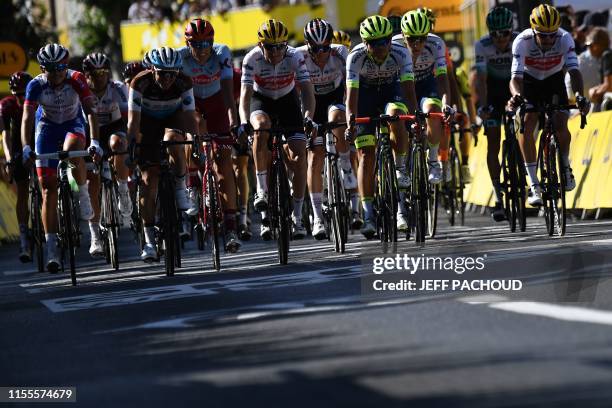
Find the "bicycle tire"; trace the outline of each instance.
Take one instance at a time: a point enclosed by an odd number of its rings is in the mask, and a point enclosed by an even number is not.
[[[517,223],[517,202],[518,198],[517,193],[517,188],[518,178],[516,174],[516,164],[514,160],[515,158],[512,146],[508,144],[508,141],[504,140],[502,143],[502,163],[501,163],[503,179],[501,183],[505,187],[504,196],[504,209],[510,230],[510,232],[515,232]]]
[[[554,228],[552,211],[550,199],[550,188],[548,178],[548,171],[549,167],[548,158],[548,147],[545,146],[545,141],[548,137],[543,131],[540,137],[538,160],[538,167],[540,170],[540,182],[542,194],[542,205],[544,212],[544,216],[546,225],[546,229],[549,236],[552,236],[554,232]]]
[[[42,222],[41,212],[42,206],[42,196],[38,184],[38,180],[32,177],[30,181],[30,196],[29,194],[30,203],[29,207],[30,211],[30,248],[33,255],[32,260],[36,259],[38,270],[40,272],[44,272],[44,244],[45,240],[44,229]]]
[[[397,221],[398,203],[399,195],[394,160],[389,150],[386,162],[385,180],[386,190],[385,198],[389,212],[388,211],[389,219],[388,242],[397,242],[398,238]]]
[[[174,186],[166,179],[172,175],[162,175],[159,185],[159,191],[161,192],[160,203],[160,212],[161,240],[164,250],[164,260],[166,276],[173,276],[175,271],[175,246],[176,242],[175,231],[177,224],[176,216],[177,212],[174,195]]]
[[[345,253],[345,247],[348,234],[348,226],[346,218],[346,203],[344,195],[344,190],[340,178],[341,177],[338,170],[338,164],[335,160],[331,162],[331,176],[330,180],[332,189],[331,199],[330,203],[332,208],[332,225],[335,247],[335,251],[341,253]]]
[[[206,214],[207,229],[211,240],[211,244],[213,267],[216,271],[219,271],[221,267],[220,258],[219,233],[219,225],[220,221],[219,216],[217,183],[214,176],[211,171],[207,171],[206,176],[206,186],[204,187],[207,195],[205,198]]]
[[[276,195],[274,205],[276,207],[278,232],[277,240],[279,256],[279,263],[283,265],[288,264],[288,259],[290,235],[291,215],[289,204],[287,200],[282,197],[288,197],[289,189],[287,175],[282,161],[279,157],[275,165],[276,170],[274,173],[276,177],[275,184]]]
[[[427,200],[427,232],[428,238],[434,238],[437,229],[438,209],[439,189],[439,185],[435,185],[427,182],[427,194],[426,198]]]
[[[550,190],[551,206],[552,211],[553,231],[559,236],[565,235],[566,225],[566,211],[565,188],[565,181],[563,175],[561,152],[556,135],[552,134],[549,140],[548,159],[549,157],[549,182],[551,186]]]
[[[426,219],[426,209],[427,205],[426,194],[426,186],[427,180],[425,176],[425,159],[423,151],[420,145],[415,145],[413,148],[412,175],[413,173],[411,199],[415,228],[415,243],[422,243],[425,241]]]
[[[526,182],[526,171],[522,155],[516,138],[513,143],[514,147],[513,149],[517,171],[517,194],[518,198],[517,205],[517,216],[520,232],[526,232]]]
[[[119,270],[118,239],[118,211],[116,207],[117,199],[117,195],[115,189],[114,182],[110,180],[103,182],[103,193],[102,195],[103,199],[102,210],[103,208],[102,225],[106,232],[105,243],[108,247],[108,258],[107,262],[110,263],[115,270]]]
[[[75,247],[74,236],[73,215],[72,213],[73,209],[72,196],[69,184],[67,181],[60,181],[60,193],[61,213],[62,217],[60,220],[61,229],[63,230],[62,249],[62,265],[65,259],[64,256],[64,251],[68,251],[68,256],[71,280],[73,286],[77,285],[75,262],[76,249]]]

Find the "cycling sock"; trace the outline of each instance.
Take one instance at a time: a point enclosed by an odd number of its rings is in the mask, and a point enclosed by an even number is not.
[[[431,162],[432,161],[438,161],[438,155],[439,143],[434,145],[428,142],[429,148],[428,160]]]
[[[242,208],[241,206],[239,217],[239,224],[242,225],[247,225],[247,216],[248,210],[247,206],[243,206]]]
[[[184,174],[181,176],[175,176],[175,189],[178,190],[184,190],[186,187],[186,183],[185,176]]]
[[[405,216],[409,213],[408,212],[406,206],[406,192],[404,191],[400,191],[399,193],[398,212]]]
[[[569,160],[569,155],[566,153],[562,153],[561,156],[561,163],[563,168],[567,168],[570,167]]]
[[[298,199],[294,197],[293,200],[294,205],[293,212],[295,219],[300,220],[301,220],[302,216],[302,207],[304,202],[304,198],[303,197]]]
[[[353,191],[351,194],[350,198],[352,210],[354,212],[359,212],[359,195],[357,191]]]
[[[322,193],[311,193],[310,195],[313,208],[314,214],[315,219],[322,219],[323,215],[322,214]]]
[[[236,210],[232,209],[227,209],[229,210],[224,210],[224,221],[225,227],[227,232],[232,231],[236,231]]]
[[[149,245],[154,245],[155,239],[155,227],[153,226],[145,226],[144,229],[145,242]]]
[[[364,209],[364,218],[367,220],[374,220],[373,201],[373,197],[363,197],[361,200],[363,211]]]
[[[499,179],[493,179],[492,182],[494,190],[495,198],[496,203],[501,204],[502,202],[501,186],[500,181]]]
[[[98,222],[91,222],[90,220],[89,224],[90,234],[92,240],[95,238],[99,240],[101,238],[100,233],[100,223]]]
[[[461,161],[462,165],[463,165],[467,166],[469,163],[469,156],[462,156],[462,163]]]
[[[401,173],[405,172],[407,160],[407,154],[405,153],[401,153],[396,156],[396,161],[395,166],[396,164],[396,170],[400,171]]]
[[[79,190],[79,199],[81,199],[83,197],[89,197],[88,186],[87,181],[85,184],[81,185],[78,186]]]
[[[262,211],[261,213],[260,211],[262,221],[268,218],[267,215],[267,211]]]
[[[24,248],[28,247],[28,228],[26,224],[19,224],[20,236],[20,244],[22,248]]]
[[[257,186],[258,191],[268,192],[267,179],[267,171],[256,172]]]
[[[525,167],[532,185],[539,184],[539,181],[537,175],[537,165],[534,161],[533,163],[525,163]]]
[[[351,168],[350,155],[350,151],[348,151],[343,153],[339,153],[339,158],[340,164],[342,169],[347,171]]]
[[[127,193],[128,191],[128,181],[126,180],[117,179],[118,192],[121,193]]]
[[[449,150],[448,148],[445,149],[439,149],[438,154],[439,160],[443,162],[448,162]]]
[[[57,234],[55,233],[46,233],[45,236],[47,244],[47,247],[48,251],[50,250],[54,252],[57,244]]]

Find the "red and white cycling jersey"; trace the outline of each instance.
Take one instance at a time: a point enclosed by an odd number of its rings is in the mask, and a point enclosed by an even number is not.
[[[128,88],[123,82],[111,80],[107,85],[104,95],[98,99],[96,107],[99,126],[103,126],[108,125],[122,118],[122,117],[127,118],[128,104]]]
[[[336,90],[339,86],[343,86],[346,69],[346,61],[348,54],[348,50],[345,46],[341,45],[332,44],[330,54],[325,66],[322,69],[312,58],[307,45],[302,46],[297,48],[301,53],[306,63],[314,89],[316,95],[321,95],[328,94]]]
[[[309,72],[302,54],[296,49],[288,46],[284,57],[278,64],[274,65],[270,64],[264,57],[263,52],[259,47],[255,47],[243,59],[241,83],[253,86],[254,91],[275,100],[280,98],[286,95],[293,90],[296,82],[310,82]]]
[[[534,33],[532,29],[526,29],[517,36],[512,45],[512,51],[513,57],[511,71],[512,77],[522,78],[524,73],[538,80],[542,80],[551,76],[564,69],[568,70],[579,69],[578,62],[575,50],[575,44],[571,34],[560,28],[555,37],[555,42],[552,48],[548,51],[544,51],[537,45]]]
[[[94,97],[87,83],[84,75],[80,72],[68,69],[66,73],[66,79],[59,87],[52,87],[48,82],[45,74],[40,74],[27,84],[24,106],[36,106],[40,105],[42,118],[54,123],[59,124],[72,120],[81,115],[81,102]]]

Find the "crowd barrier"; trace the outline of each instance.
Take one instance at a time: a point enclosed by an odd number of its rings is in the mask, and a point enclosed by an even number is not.
[[[577,187],[566,195],[567,208],[590,210],[612,208],[612,111],[598,113],[590,114],[587,118],[587,125],[584,129],[580,129],[580,116],[576,116],[570,119],[568,125],[572,138],[570,153],[570,164],[573,169]],[[472,148],[470,154],[470,168],[473,178],[473,182],[465,187],[464,198],[467,203],[482,206],[494,206],[493,192],[486,162],[487,140],[481,130],[478,146]]]

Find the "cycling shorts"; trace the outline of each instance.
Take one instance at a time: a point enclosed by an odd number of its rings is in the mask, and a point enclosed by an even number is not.
[[[501,124],[503,114],[504,114],[506,105],[511,96],[508,84],[510,80],[491,79],[490,75],[487,79],[487,106],[493,106],[493,111],[489,114],[489,118],[485,122],[485,127],[499,127]]]
[[[399,109],[407,114],[407,108],[405,102],[401,96],[399,82],[376,87],[369,87],[361,85],[359,89],[358,106],[358,117],[363,117],[376,116],[386,112],[389,109]],[[376,145],[375,124],[359,124],[355,126],[356,134],[355,145],[357,149]]]
[[[161,158],[160,151],[160,143],[164,138],[167,129],[172,130],[183,129],[183,124],[182,115],[183,111],[178,110],[170,116],[163,118],[157,118],[141,113],[140,131],[142,135],[138,164],[142,167],[152,164],[158,164]]]
[[[35,128],[35,152],[38,154],[52,153],[63,150],[63,146],[66,139],[75,138],[81,140],[84,145],[86,141],[85,134],[85,123],[81,117],[77,117],[61,124],[57,124],[37,117]],[[58,163],[58,160],[48,160],[36,160],[37,173],[39,177],[45,177],[51,175],[55,177]]]
[[[340,86],[333,91],[327,94],[321,95],[315,95],[316,105],[314,118],[314,122],[318,124],[323,124],[328,122],[328,118],[329,112],[336,110],[340,110],[344,112],[346,109],[344,103],[344,86]],[[324,145],[323,136],[318,134],[313,144],[315,146],[320,146]]]
[[[540,106],[552,102],[554,95],[558,95],[558,100],[557,104],[562,105],[568,105],[568,98],[564,81],[564,71],[560,71],[545,79],[539,80],[525,73],[523,80],[523,96],[529,102],[527,107]]]
[[[207,129],[210,133],[224,134],[230,131],[229,117],[227,111],[228,111],[223,98],[222,91],[220,91],[205,99],[195,98],[196,109],[206,121]],[[220,143],[220,145],[226,144],[228,143]]]
[[[417,99],[419,106],[422,111],[426,111],[425,106],[430,105],[435,105],[442,108],[441,96],[439,94],[437,81],[435,77],[431,75],[427,80],[415,82],[415,91]]]
[[[295,129],[303,127],[303,118],[301,112],[301,107],[299,98],[295,87],[291,92],[284,96],[275,100],[256,92],[252,95],[250,110],[251,108],[250,116],[252,119],[254,115],[265,113],[271,118],[274,124],[273,118],[278,118],[278,126]],[[288,137],[288,141],[306,141],[306,135],[302,132],[297,132]]]

